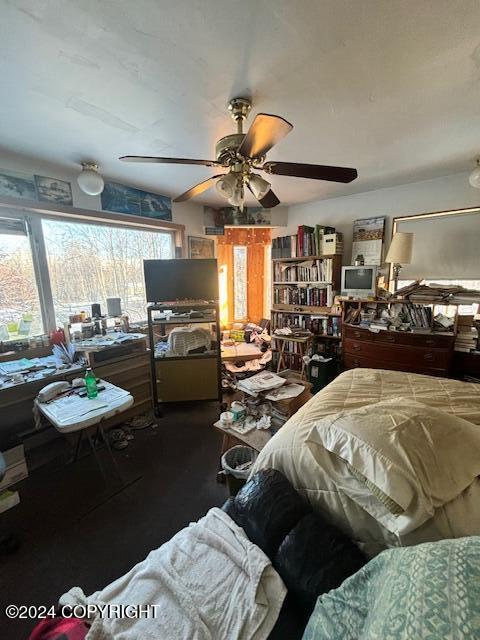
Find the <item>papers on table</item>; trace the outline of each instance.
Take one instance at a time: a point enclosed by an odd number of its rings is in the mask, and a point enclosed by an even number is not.
[[[237,389],[245,392],[255,397],[261,392],[278,388],[286,383],[286,379],[279,376],[274,373],[267,371],[263,371],[245,380],[238,381],[236,385]]]
[[[293,383],[291,384],[287,384],[271,391],[264,395],[266,399],[274,401],[283,400],[296,397],[301,394],[304,390],[304,386],[300,384]]]
[[[22,359],[0,363],[0,372],[4,375],[9,375],[23,371],[27,371],[43,365],[38,358],[33,359],[21,358]]]
[[[48,404],[49,412],[58,423],[67,422],[74,418],[83,416],[88,413],[108,406],[109,403],[100,399],[95,399],[81,398],[76,394],[73,395],[62,397]]]

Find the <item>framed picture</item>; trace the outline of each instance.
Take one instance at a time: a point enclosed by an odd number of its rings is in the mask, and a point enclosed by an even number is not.
[[[72,192],[70,182],[44,176],[34,175],[38,199],[39,201],[50,202],[60,204],[73,205]]]
[[[172,220],[172,211],[171,200],[169,197],[158,194],[148,192],[118,183],[110,182],[106,182],[101,197],[101,204],[103,210],[165,220]]]
[[[214,241],[212,240],[201,237],[188,236],[188,246],[189,258],[199,259],[210,258],[214,258]]]
[[[32,175],[6,170],[0,169],[0,197],[10,197],[31,200],[35,201],[37,198],[34,176]]]
[[[271,210],[260,207],[245,207],[243,211],[236,207],[225,207],[216,209],[212,207],[204,206],[204,223],[206,227],[216,227],[218,228],[228,226],[264,226],[268,227],[272,225],[272,217]]]
[[[385,224],[385,217],[371,217],[373,218],[355,220],[353,224],[353,238],[352,247],[351,264],[354,265],[357,258],[362,259],[365,265],[375,265],[380,266],[382,263],[382,255]]]

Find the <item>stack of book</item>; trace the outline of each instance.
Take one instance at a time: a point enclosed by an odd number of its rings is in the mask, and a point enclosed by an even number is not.
[[[288,263],[274,263],[274,271],[273,276],[274,282],[323,282],[330,283],[333,277],[332,264],[332,259],[316,259],[294,264]]]
[[[283,287],[275,287],[273,294],[273,300],[274,304],[298,305],[331,307],[333,303],[332,287],[329,284],[322,288],[314,286],[302,286],[304,285],[295,288],[287,286]]]
[[[455,351],[468,352],[476,350],[478,337],[478,331],[473,325],[473,315],[458,316],[458,325],[455,343]]]
[[[331,227],[326,227],[321,225],[310,226],[306,225],[299,226],[296,234],[275,238],[272,241],[272,258],[291,258],[307,256],[315,256],[322,255],[323,251],[323,234],[335,234],[335,229]]]

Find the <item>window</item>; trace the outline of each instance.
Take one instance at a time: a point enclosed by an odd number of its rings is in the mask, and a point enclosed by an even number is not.
[[[174,258],[172,236],[169,232],[150,231],[119,227],[50,220],[43,220],[42,224],[56,321],[60,326],[68,319],[69,315],[83,310],[90,311],[92,303],[101,303],[102,313],[106,313],[106,298],[111,297],[120,297],[122,301],[122,308],[132,321],[146,320],[146,305],[143,266],[143,259]]]
[[[43,218],[36,213],[21,215],[15,214],[8,218],[0,215],[0,342],[48,332],[68,320],[69,315],[83,310],[90,312],[92,303],[100,303],[105,314],[107,297],[121,297],[123,309],[132,321],[146,320],[146,306],[143,269],[143,259],[174,258],[173,232],[149,227],[129,227],[111,224],[99,224],[88,221],[74,222],[64,219]]]
[[[233,249],[234,286],[234,320],[244,320],[247,316],[247,246],[234,246]]]
[[[0,219],[0,340],[14,339],[18,337],[22,338],[29,334],[43,334],[42,318],[32,257],[30,242],[24,220]]]

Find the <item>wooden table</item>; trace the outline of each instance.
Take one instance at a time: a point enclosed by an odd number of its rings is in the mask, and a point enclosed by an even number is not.
[[[260,452],[272,436],[269,430],[262,430],[254,429],[245,434],[241,434],[217,421],[213,425],[223,436],[221,455],[231,447],[240,444],[247,445]],[[282,373],[281,376],[286,378],[288,383],[295,383],[304,385],[304,391],[296,397],[278,401],[275,402],[276,407],[289,418],[312,397],[311,390],[312,385],[299,377],[299,373],[288,370]],[[237,393],[230,397],[231,401],[236,400],[240,400],[244,394]]]

